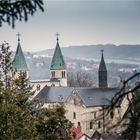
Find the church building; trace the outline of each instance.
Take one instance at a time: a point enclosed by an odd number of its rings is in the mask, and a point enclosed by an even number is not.
[[[67,84],[67,70],[63,55],[62,54],[59,43],[58,32],[57,34],[56,45],[50,68],[50,79],[44,80],[38,80],[30,81],[31,85],[33,85],[34,89],[35,91],[36,89],[36,94],[34,95],[33,100],[38,100],[43,103],[45,103],[43,107],[52,108],[56,105],[61,104],[63,103],[66,110],[66,117],[73,123],[75,127],[81,127],[82,131],[86,133],[87,134],[93,132],[97,130],[100,132],[107,132],[109,128],[119,120],[122,118],[127,109],[128,104],[126,101],[124,106],[123,102],[117,107],[116,108],[114,117],[110,116],[111,117],[107,117],[104,115],[106,111],[105,107],[110,105],[110,100],[112,99],[119,89],[118,88],[114,88],[108,87],[107,78],[107,70],[104,58],[103,49],[101,52],[101,59],[98,72],[98,83],[99,83],[97,88],[89,87],[68,87]],[[28,70],[26,62],[21,48],[19,36],[18,37],[18,44],[17,49],[13,63],[13,68],[17,70],[17,72],[23,71],[24,72],[28,72]]]
[[[33,86],[34,90],[36,90],[36,95],[39,91],[40,92],[41,89],[46,86],[49,87],[67,87],[67,70],[65,62],[60,48],[59,41],[59,37],[58,39],[59,34],[57,32],[56,36],[57,34],[56,45],[55,49],[52,59],[50,69],[50,79],[36,80],[32,80],[30,81]]]

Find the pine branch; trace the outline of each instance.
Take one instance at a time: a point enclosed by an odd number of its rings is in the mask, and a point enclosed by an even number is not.
[[[43,4],[43,0],[0,0],[0,26],[4,25],[2,24],[4,23],[8,23],[8,25],[11,25],[13,29],[15,26],[15,22],[16,20],[20,21],[24,20],[25,22],[27,21],[29,16],[33,16],[34,14],[37,10],[38,9],[42,11],[42,12],[44,11]]]

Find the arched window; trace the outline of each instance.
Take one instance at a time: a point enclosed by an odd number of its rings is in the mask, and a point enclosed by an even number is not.
[[[63,73],[64,76],[62,77],[65,78],[65,70]]]
[[[65,71],[62,71],[62,78],[65,78]]]
[[[81,126],[80,122],[78,122],[78,126]]]
[[[55,78],[55,71],[52,71],[51,74],[52,74],[52,78]]]
[[[77,113],[73,112],[73,119],[76,119],[76,114]]]
[[[90,129],[93,129],[93,123],[94,122],[90,121],[90,127],[89,125]]]
[[[62,79],[63,77],[63,71],[61,73],[62,75]]]

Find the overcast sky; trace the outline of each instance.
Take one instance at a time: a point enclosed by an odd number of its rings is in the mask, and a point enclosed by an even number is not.
[[[104,44],[113,43],[118,45],[121,44],[140,44],[140,0],[48,0],[44,2],[45,13],[39,11],[32,17],[30,17],[27,23],[21,22],[16,22],[16,27],[13,29],[7,25],[0,28],[0,42],[3,42],[5,40],[10,43],[12,50],[15,50],[17,46],[17,37],[16,35],[19,31],[21,35],[21,43],[23,51],[35,51],[47,49],[55,47],[56,41],[56,33],[59,32],[60,34],[60,47],[67,47],[73,45],[81,45],[100,44]]]

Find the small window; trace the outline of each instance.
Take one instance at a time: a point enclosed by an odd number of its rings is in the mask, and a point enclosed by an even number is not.
[[[65,79],[65,70],[63,73],[64,76],[63,76]]]
[[[62,75],[62,79],[63,77],[63,71],[61,73]]]
[[[101,128],[101,122],[99,120],[98,124],[98,128]]]
[[[55,71],[52,71],[51,74],[52,74],[52,78],[55,78]]]
[[[62,78],[65,78],[65,71],[62,71]]]
[[[93,129],[93,122],[91,120],[90,125],[90,129]]]
[[[78,122],[78,126],[81,126],[80,122]]]
[[[110,117],[112,120],[114,116],[114,112],[112,110],[110,113]]]
[[[73,119],[76,119],[76,114],[77,113],[73,112]]]

